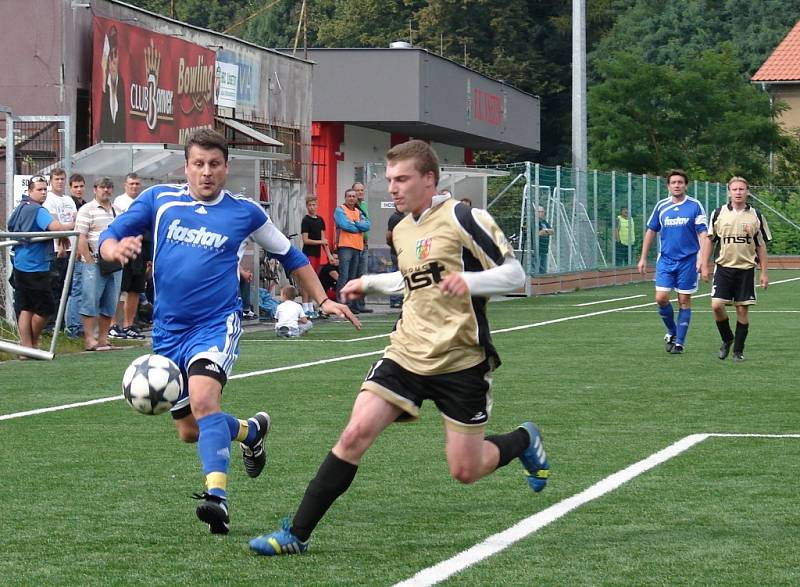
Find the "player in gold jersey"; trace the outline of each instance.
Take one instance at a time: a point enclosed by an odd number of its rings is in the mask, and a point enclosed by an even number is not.
[[[446,436],[445,449],[451,477],[468,485],[519,458],[525,468],[530,488],[537,492],[544,489],[550,469],[537,427],[530,421],[503,435],[484,435],[491,410],[491,374],[501,362],[492,343],[485,311],[489,295],[515,291],[523,286],[526,275],[502,232],[488,212],[455,201],[450,195],[436,195],[440,166],[435,152],[426,142],[414,140],[395,146],[387,154],[386,178],[396,209],[407,214],[393,229],[393,241],[397,251],[399,272],[365,276],[349,282],[340,292],[348,301],[369,293],[404,293],[402,313],[382,358],[371,367],[357,397],[348,424],[309,485],[292,522],[286,519],[282,529],[250,540],[251,550],[264,555],[305,553],[312,532],[334,501],[350,487],[363,454],[392,422],[417,419],[422,401],[432,399],[443,418]]]
[[[744,347],[749,328],[748,307],[756,303],[755,284],[755,267],[760,266],[760,284],[765,290],[768,285],[767,254],[766,243],[772,239],[766,220],[759,211],[747,203],[749,188],[747,181],[741,177],[732,177],[728,183],[729,202],[712,213],[709,224],[708,238],[702,243],[701,258],[701,275],[704,280],[709,280],[709,258],[712,248],[716,244],[715,265],[711,297],[712,310],[722,341],[718,357],[724,361],[733,346],[733,361],[744,361]],[[735,305],[737,317],[735,336],[728,321],[726,305]]]

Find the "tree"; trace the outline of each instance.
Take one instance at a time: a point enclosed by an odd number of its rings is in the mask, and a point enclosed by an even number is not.
[[[641,55],[619,54],[599,64],[603,81],[594,86],[589,93],[590,139],[592,164],[601,168],[611,168],[640,173],[662,174],[669,167],[684,167],[697,179],[721,179],[740,173],[755,181],[764,180],[768,175],[768,152],[783,141],[778,127],[773,121],[768,98],[749,83],[741,73],[731,45],[725,45],[719,48],[688,56],[677,67],[647,63]]]

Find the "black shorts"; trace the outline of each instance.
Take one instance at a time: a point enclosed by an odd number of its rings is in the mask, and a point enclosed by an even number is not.
[[[398,417],[397,421],[410,421],[418,419],[420,406],[424,400],[429,399],[433,401],[444,418],[447,426],[461,432],[476,433],[483,432],[491,411],[492,405],[490,376],[491,370],[487,361],[468,369],[452,373],[437,375],[421,375],[410,372],[390,359],[382,358],[373,364],[362,385],[362,391],[370,391],[405,411]]]
[[[16,302],[21,311],[29,311],[41,316],[49,316],[53,314],[56,308],[52,293],[52,279],[49,271],[37,272],[24,272],[14,269],[13,278]]]
[[[128,292],[143,293],[146,289],[146,277],[145,272],[140,271],[138,267],[133,267],[129,264],[123,267],[120,292]]]
[[[738,269],[717,265],[715,268],[711,296],[712,300],[722,301],[726,304],[749,305],[756,303],[755,282],[755,269]]]

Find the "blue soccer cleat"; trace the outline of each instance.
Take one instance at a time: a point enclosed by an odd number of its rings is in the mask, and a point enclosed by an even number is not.
[[[549,465],[538,428],[533,423],[528,421],[522,424],[519,428],[524,428],[528,433],[530,437],[530,444],[519,457],[527,473],[528,484],[534,492],[540,492],[545,488],[549,475]]]
[[[260,536],[250,540],[249,545],[250,549],[258,554],[268,556],[273,556],[283,554],[302,554],[308,549],[309,541],[303,542],[291,533],[289,518],[283,518],[281,530]]]

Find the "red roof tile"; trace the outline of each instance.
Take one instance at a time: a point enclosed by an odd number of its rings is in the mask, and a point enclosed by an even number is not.
[[[756,82],[785,81],[800,81],[800,21],[798,21],[793,28],[753,76],[751,81]]]

